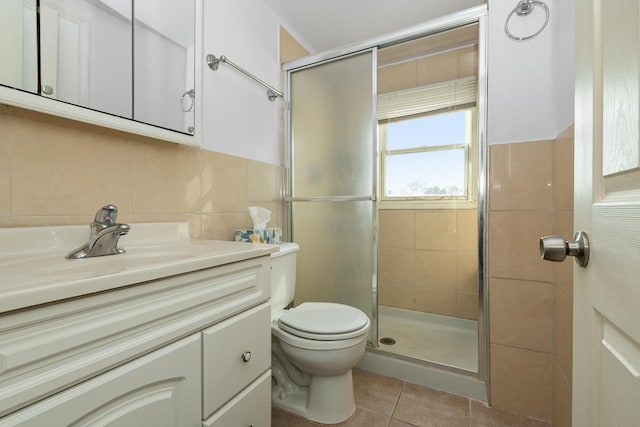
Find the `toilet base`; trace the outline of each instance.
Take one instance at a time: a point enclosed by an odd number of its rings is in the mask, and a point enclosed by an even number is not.
[[[277,407],[316,422],[324,424],[339,424],[352,416],[356,409],[353,391],[352,371],[350,370],[343,374],[330,377],[312,376],[308,386],[296,386],[284,394],[282,388],[272,384],[272,404]]]

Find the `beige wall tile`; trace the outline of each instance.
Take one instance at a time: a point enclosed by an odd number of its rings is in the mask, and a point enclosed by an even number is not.
[[[396,65],[380,68],[378,70],[378,93],[384,93],[417,86],[416,68],[416,62],[407,62]]]
[[[129,194],[129,145],[121,133],[23,110],[13,110],[11,119],[13,136],[12,155],[13,210],[15,216],[80,216],[79,221],[92,219],[98,208],[109,203],[117,205],[122,215],[130,213]]]
[[[478,294],[478,260],[477,253],[473,252],[457,252],[457,268],[456,289],[461,292]]]
[[[88,226],[94,219],[95,212],[89,214],[81,216],[18,216],[13,218],[11,222],[11,226],[18,227],[51,226],[72,225],[87,225],[87,234],[89,230]],[[130,222],[129,218],[119,215],[119,220],[123,222]]]
[[[552,263],[554,270],[554,281],[557,286],[559,286],[571,299],[573,294],[573,267],[575,264],[572,259],[567,259],[561,263]],[[556,212],[554,216],[554,227],[553,234],[560,235],[566,240],[573,240],[574,233],[573,230],[573,212]]]
[[[553,335],[554,347],[554,357],[558,366],[571,383],[572,380],[572,345],[573,323],[573,304],[571,299],[563,292],[558,289],[558,287],[554,287],[554,328]]]
[[[219,153],[202,150],[203,168],[202,178],[203,184],[203,195],[202,199],[203,213],[248,213],[248,160]]]
[[[309,52],[294,38],[282,27],[280,27],[279,30],[280,59],[281,63],[289,62],[302,57],[309,55]]]
[[[489,274],[493,277],[510,278],[551,282],[553,274],[553,264],[540,259],[539,252],[539,238],[552,232],[552,214],[541,212],[489,212]]]
[[[378,304],[390,307],[400,308],[412,310],[415,308],[415,287],[413,286],[394,285],[386,283],[379,283],[378,288]]]
[[[552,362],[550,354],[492,344],[490,350],[491,358],[490,362],[491,380],[491,405],[499,409],[544,420],[549,420],[551,415]]]
[[[0,217],[0,228],[3,227],[8,227],[12,226],[12,222],[10,217]]]
[[[131,188],[132,210],[133,214],[141,214],[200,213],[201,182],[200,177],[200,150],[192,147],[137,137],[131,143],[131,159],[132,181]]]
[[[456,219],[457,223],[456,226],[457,248],[461,251],[473,251],[477,252],[478,244],[478,215],[476,210],[458,210],[456,213]]]
[[[381,283],[397,285],[414,285],[415,275],[415,253],[413,250],[390,248],[382,248],[379,252],[378,272],[379,282]]]
[[[0,105],[0,217],[9,217],[11,213],[10,174],[10,157],[9,153],[10,143],[10,127],[8,123],[8,116],[6,108],[2,105]]]
[[[457,300],[455,291],[417,288],[415,292],[415,309],[419,311],[450,316],[455,316],[457,311]]]
[[[169,222],[188,222],[189,224],[190,237],[193,239],[202,239],[202,216],[198,214],[168,214],[164,215],[160,214],[145,214],[141,215],[132,215],[130,222],[133,229],[136,223],[146,223]]]
[[[553,340],[553,293],[551,284],[491,278],[489,286],[490,302],[490,343],[500,344],[540,351],[551,352]]]
[[[490,210],[546,210],[552,208],[553,196],[553,141],[548,141],[494,145],[490,147],[490,169],[489,174]]]
[[[281,167],[265,163],[252,160],[247,160],[247,196],[249,204],[266,203],[264,202],[272,203],[281,200],[278,187],[278,175],[281,171]]]
[[[415,255],[416,263],[416,272],[415,283],[417,287],[454,291],[456,287],[457,271],[456,273],[457,257],[456,252],[426,251],[416,251]]]
[[[414,249],[416,237],[415,228],[415,211],[411,210],[379,210],[379,243],[380,247]]]
[[[553,374],[552,416],[552,423],[553,427],[572,427],[572,393],[571,380],[567,378],[557,364],[555,364]]]
[[[455,49],[441,54],[429,56],[416,61],[417,79],[417,85],[420,86],[456,79],[458,76],[458,53]]]
[[[206,239],[232,241],[235,241],[235,229],[248,228],[251,223],[248,213],[233,213],[229,214],[225,213],[215,213],[213,214],[207,214],[202,216],[202,233],[201,238]]]
[[[565,211],[573,211],[574,181],[574,141],[572,137],[567,138],[554,140],[554,154],[555,158],[554,165],[554,201],[556,210]]]
[[[424,250],[434,250],[455,251],[457,247],[457,224],[455,211],[416,211],[416,248]]]
[[[479,303],[479,297],[477,293],[464,293],[458,292],[456,295],[456,317],[460,317],[462,318],[476,320],[478,319]]]

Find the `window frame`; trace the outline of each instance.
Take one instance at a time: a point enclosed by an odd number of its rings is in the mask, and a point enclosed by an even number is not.
[[[410,119],[445,113],[452,110],[440,110],[419,114],[378,121],[379,157],[379,192],[378,197],[380,209],[477,209],[477,195],[475,190],[477,186],[476,172],[477,168],[477,105],[456,106],[455,111],[463,110],[469,113],[466,121],[465,138],[465,144],[447,144],[432,146],[423,146],[405,149],[387,150],[387,127],[390,122]],[[388,156],[398,154],[424,153],[445,150],[450,150],[464,148],[465,152],[465,184],[464,195],[456,196],[386,196],[386,178],[387,174],[386,165]]]

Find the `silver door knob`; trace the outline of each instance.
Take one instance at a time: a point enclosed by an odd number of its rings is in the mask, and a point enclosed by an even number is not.
[[[577,232],[574,237],[574,241],[566,241],[560,236],[545,236],[541,238],[539,243],[540,251],[540,255],[542,259],[557,262],[561,262],[565,260],[566,256],[574,256],[577,264],[581,267],[586,267],[589,261],[589,242],[587,234],[583,232]]]

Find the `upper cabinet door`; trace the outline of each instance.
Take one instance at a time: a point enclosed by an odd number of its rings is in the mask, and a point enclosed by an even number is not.
[[[0,5],[0,28],[2,28],[2,37],[0,37],[0,85],[6,86],[31,92],[37,92],[37,58],[36,17],[36,0],[1,0]]]
[[[195,130],[196,102],[196,50],[200,50],[201,16],[202,0],[39,0],[0,0],[0,103],[11,105],[147,136],[196,146],[200,142]]]
[[[195,40],[195,0],[136,0],[134,10],[134,120],[186,133],[193,133],[194,120]]]
[[[133,118],[132,71],[132,40],[131,5],[120,8],[112,7],[105,1],[95,0],[41,0],[40,12],[41,80],[41,95],[125,118]]]

